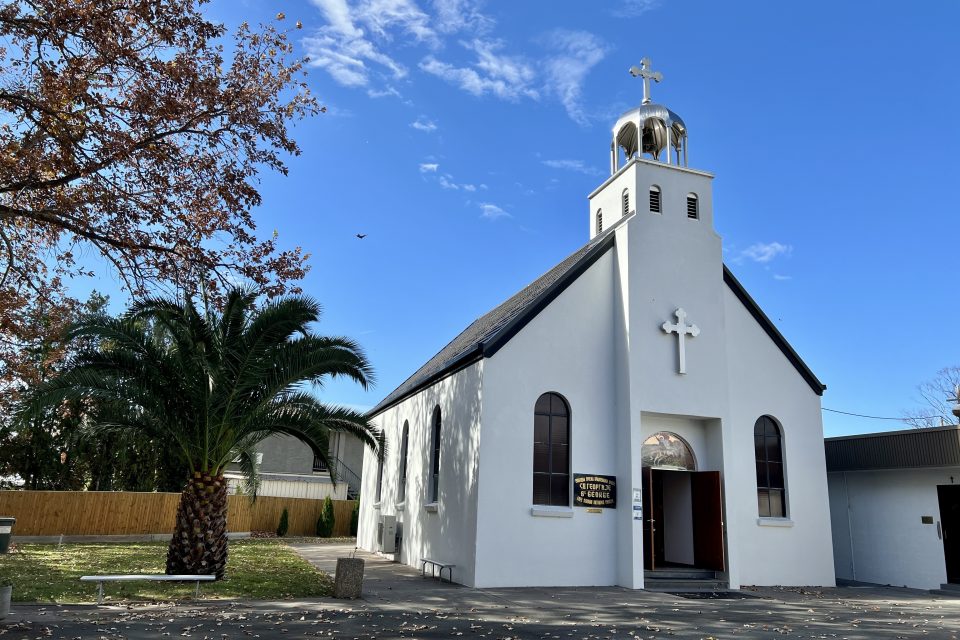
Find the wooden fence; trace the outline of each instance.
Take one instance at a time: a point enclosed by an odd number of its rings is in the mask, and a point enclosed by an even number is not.
[[[136,535],[172,533],[180,493],[35,491],[0,491],[0,516],[16,517],[13,536],[98,535]],[[232,532],[276,531],[283,509],[288,509],[289,536],[315,535],[316,524],[323,505],[322,500],[260,496],[252,505],[248,497],[232,495],[228,498],[228,530]],[[333,536],[349,536],[351,514],[355,502],[346,500],[334,500],[335,526]]]

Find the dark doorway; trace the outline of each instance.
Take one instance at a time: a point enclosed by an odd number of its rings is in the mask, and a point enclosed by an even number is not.
[[[939,485],[938,494],[947,579],[947,583],[960,584],[960,485]]]
[[[697,472],[644,467],[642,471],[643,485],[644,541],[644,568],[649,571],[674,567],[692,567],[717,571],[725,570],[724,555],[721,483],[720,473],[715,471]]]
[[[708,472],[691,473],[691,487],[693,516],[695,565],[700,568],[724,571],[724,556],[722,508],[722,498],[720,472]]]

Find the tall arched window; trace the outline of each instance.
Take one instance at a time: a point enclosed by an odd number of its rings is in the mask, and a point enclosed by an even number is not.
[[[624,216],[628,215],[629,211],[629,189],[624,189],[622,193],[622,215]]]
[[[569,506],[570,478],[569,433],[569,406],[561,395],[554,393],[545,393],[539,397],[535,405],[533,479],[533,501],[535,505]]]
[[[434,410],[433,414],[432,433],[431,480],[431,502],[437,503],[439,495],[439,480],[441,441],[441,411],[438,405]]]
[[[687,212],[688,218],[693,219],[699,219],[698,197],[695,193],[690,193],[687,197]]]
[[[756,421],[754,430],[755,442],[756,473],[758,493],[758,509],[760,517],[786,517],[786,500],[782,448],[782,439],[779,425],[769,416],[762,416]]]
[[[405,499],[405,492],[407,472],[408,439],[409,433],[409,425],[406,420],[403,425],[399,465],[399,483],[397,497],[397,502],[403,502]]]
[[[596,215],[596,226],[597,230],[596,233],[598,234],[602,232],[603,226],[602,210],[598,209]]]
[[[661,213],[661,191],[659,187],[654,185],[649,188],[649,208],[651,213]]]
[[[376,497],[375,503],[380,503],[382,494],[382,487],[383,465],[383,460],[379,460],[378,463],[377,474]]]

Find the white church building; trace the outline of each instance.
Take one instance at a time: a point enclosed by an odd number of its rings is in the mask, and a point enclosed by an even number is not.
[[[363,467],[358,546],[420,569],[423,558],[451,565],[452,580],[472,587],[614,585],[648,589],[660,579],[709,578],[735,589],[743,585],[833,585],[835,580],[821,416],[823,386],[722,262],[721,239],[715,230],[711,173],[688,167],[687,127],[676,113],[649,100],[650,80],[660,81],[646,60],[630,73],[643,79],[644,101],[615,122],[610,149],[611,175],[589,195],[589,242],[524,289],[470,325],[370,412],[389,443],[383,462],[367,450]]]

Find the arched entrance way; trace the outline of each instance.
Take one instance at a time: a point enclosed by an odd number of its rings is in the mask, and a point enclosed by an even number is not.
[[[645,438],[641,448],[643,483],[644,537],[644,566],[647,571],[679,567],[706,569],[717,571],[724,571],[724,559],[720,473],[715,471],[698,471],[695,454],[686,440],[674,433],[662,431]]]

